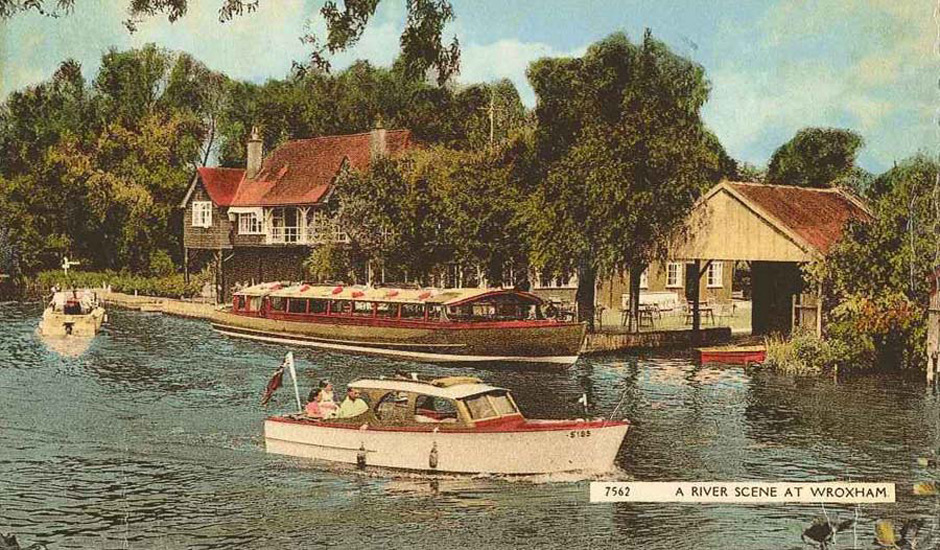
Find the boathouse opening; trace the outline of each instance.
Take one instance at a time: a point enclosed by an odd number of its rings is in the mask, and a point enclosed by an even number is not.
[[[775,185],[725,182],[716,185],[697,203],[690,214],[685,238],[671,248],[673,259],[690,262],[691,277],[700,277],[710,263],[726,261],[746,261],[751,266],[752,334],[789,333],[797,326],[807,326],[821,333],[823,315],[817,289],[807,288],[800,268],[808,263],[822,259],[841,237],[847,224],[854,221],[867,222],[872,218],[864,202],[845,190],[837,188],[817,189]]]

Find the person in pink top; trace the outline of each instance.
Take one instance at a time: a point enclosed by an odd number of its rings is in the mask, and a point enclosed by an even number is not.
[[[316,418],[330,418],[335,417],[337,406],[333,399],[332,384],[326,380],[322,380],[318,388],[314,388],[309,394],[305,412],[308,416]]]

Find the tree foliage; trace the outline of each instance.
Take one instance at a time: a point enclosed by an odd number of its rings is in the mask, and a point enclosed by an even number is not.
[[[532,65],[527,73],[538,97],[537,118],[538,184],[521,213],[530,232],[533,265],[553,273],[579,273],[578,303],[581,320],[593,321],[594,286],[598,273],[611,274],[645,266],[653,257],[663,255],[670,237],[679,229],[695,199],[729,167],[728,158],[715,138],[706,130],[698,114],[709,93],[702,67],[673,53],[647,31],[641,43],[636,45],[619,33],[591,46],[581,59],[541,59]]]
[[[458,38],[454,37],[446,44],[443,36],[444,26],[454,19],[454,11],[449,0],[407,0],[407,18],[405,27],[400,38],[401,54],[404,72],[411,80],[423,80],[429,70],[435,71],[438,84],[443,86],[459,69],[460,51]],[[309,68],[321,71],[330,69],[329,56],[355,45],[361,37],[381,0],[343,0],[341,9],[335,0],[327,0],[319,11],[326,22],[327,34],[325,39],[309,33],[300,38],[312,48],[309,67],[294,64],[299,71],[304,72]],[[128,0],[128,17],[124,23],[129,32],[134,33],[144,18],[164,15],[171,23],[185,16],[190,4],[189,0]],[[0,19],[9,18],[19,13],[30,11],[54,17],[66,16],[76,9],[82,9],[82,3],[71,0],[0,0]],[[261,0],[219,0],[219,21],[223,23],[257,10]]]
[[[913,366],[922,364],[925,338],[928,296],[933,280],[932,274],[940,259],[938,206],[940,199],[935,181],[940,165],[926,156],[918,155],[901,163],[874,180],[869,197],[874,218],[871,223],[854,223],[849,226],[843,239],[823,262],[811,267],[808,279],[822,288],[827,310],[832,310],[827,326],[830,338],[840,340],[864,352],[862,363],[869,366]]]
[[[850,130],[831,128],[806,128],[801,130],[790,140],[775,151],[768,166],[767,179],[769,183],[817,188],[825,188],[842,183],[852,184],[852,180],[863,176],[857,172],[855,165],[857,153],[864,143],[860,135]]]

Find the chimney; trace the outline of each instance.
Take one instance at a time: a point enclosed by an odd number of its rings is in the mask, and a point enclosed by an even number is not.
[[[380,118],[376,121],[375,126],[370,133],[370,159],[374,160],[380,157],[384,157],[387,153],[387,148],[386,133],[388,132],[384,129]]]
[[[251,135],[248,141],[247,149],[246,179],[252,179],[260,172],[263,156],[263,142],[260,137],[258,127],[252,127]]]

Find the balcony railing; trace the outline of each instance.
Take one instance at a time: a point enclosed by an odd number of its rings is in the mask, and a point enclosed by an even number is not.
[[[340,230],[335,226],[323,227],[309,227],[304,228],[293,226],[271,227],[268,242],[270,244],[321,244],[331,242],[337,242],[348,243],[349,239],[348,234]]]

